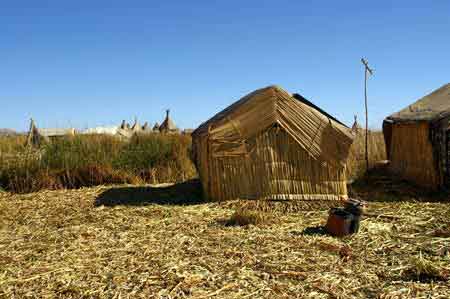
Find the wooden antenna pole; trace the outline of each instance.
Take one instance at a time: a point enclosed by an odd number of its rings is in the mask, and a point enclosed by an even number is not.
[[[367,84],[368,74],[372,75],[373,74],[373,70],[369,67],[367,60],[363,58],[361,58],[361,62],[362,62],[365,68],[365,77],[364,86],[365,106],[365,116],[366,120],[365,135],[365,151],[366,169],[366,173],[369,169],[369,165],[368,146],[368,110],[367,89]]]

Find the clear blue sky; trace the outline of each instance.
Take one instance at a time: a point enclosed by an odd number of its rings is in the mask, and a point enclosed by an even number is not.
[[[450,81],[450,1],[229,1],[15,1],[0,1],[0,126],[25,130],[32,115],[41,127],[79,127],[118,124],[123,119],[131,120],[135,115],[142,121],[161,122],[166,108],[170,108],[175,122],[181,127],[195,127],[248,92],[276,83],[291,92],[298,92],[351,126],[354,113],[363,123],[363,69],[359,59],[365,56],[376,71],[369,83],[370,125],[379,128],[383,118],[429,92]]]

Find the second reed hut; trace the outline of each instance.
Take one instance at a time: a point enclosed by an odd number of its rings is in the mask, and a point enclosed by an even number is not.
[[[193,157],[198,170],[206,197],[212,200],[245,199],[319,200],[339,200],[347,197],[345,164],[353,138],[349,128],[298,94],[291,95],[278,86],[270,86],[250,93],[204,123],[192,133],[193,143]]]
[[[387,156],[390,161],[390,167],[392,171],[417,184],[432,189],[438,189],[444,186],[450,186],[450,83],[441,87],[400,111],[391,115],[384,120],[383,125],[383,131],[385,139]]]

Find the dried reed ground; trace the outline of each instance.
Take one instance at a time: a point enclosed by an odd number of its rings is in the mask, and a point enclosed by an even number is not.
[[[102,187],[73,190],[46,191],[25,195],[15,195],[0,192],[0,297],[7,298],[270,298],[450,298],[450,235],[445,230],[450,228],[450,205],[445,203],[370,203],[369,213],[380,216],[368,216],[361,222],[360,234],[342,240],[315,233],[314,227],[325,223],[327,211],[306,211],[302,213],[277,214],[274,221],[256,226],[226,226],[223,221],[233,214],[236,203],[198,203],[198,190],[185,185],[181,187],[144,188],[140,187]],[[426,271],[430,266],[433,282],[419,276],[416,270]],[[418,277],[426,282],[416,282]]]

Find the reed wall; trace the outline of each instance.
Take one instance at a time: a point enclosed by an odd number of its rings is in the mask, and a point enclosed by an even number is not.
[[[421,186],[429,188],[436,189],[441,185],[441,180],[433,152],[433,148],[430,136],[430,128],[428,122],[416,122],[414,123],[400,123],[392,125],[390,148],[390,158],[391,162],[390,166],[392,171],[400,175],[406,179],[412,181]]]
[[[260,199],[267,198],[285,200],[337,200],[347,197],[345,166],[338,163],[334,165],[323,160],[315,159],[306,151],[281,127],[273,127],[246,141],[248,153],[240,155],[220,155],[211,151],[211,144],[207,141],[207,136],[194,140],[194,148],[197,152],[197,167],[207,197],[212,200],[224,200],[242,198]]]

